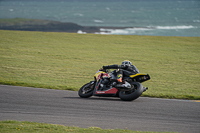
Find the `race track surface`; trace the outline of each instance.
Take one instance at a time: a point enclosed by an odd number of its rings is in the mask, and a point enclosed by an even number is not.
[[[130,102],[126,102],[122,101],[118,98],[111,98],[93,97],[85,99],[79,97],[77,93],[73,91],[59,90],[42,89],[38,88],[20,87],[0,85],[0,120],[12,120],[27,121],[40,122],[65,125],[72,126],[84,127],[85,128],[93,126],[98,127],[105,129],[125,129],[125,128],[136,131],[169,131],[173,132],[194,133],[200,133],[200,101],[182,100],[172,100],[153,98],[149,98],[141,97],[134,101]]]

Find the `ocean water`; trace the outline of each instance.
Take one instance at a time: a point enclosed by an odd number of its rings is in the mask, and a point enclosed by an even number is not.
[[[120,27],[124,27],[123,29],[119,29],[115,30],[110,28],[102,28],[100,32],[95,34],[111,34],[134,35],[142,35],[165,36],[200,36],[200,0],[0,0],[0,18],[25,18],[38,19],[53,20],[63,22],[72,22],[84,26]]]

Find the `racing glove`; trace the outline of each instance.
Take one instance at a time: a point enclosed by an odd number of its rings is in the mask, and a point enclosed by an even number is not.
[[[103,66],[104,71],[105,69],[109,69],[109,66]]]

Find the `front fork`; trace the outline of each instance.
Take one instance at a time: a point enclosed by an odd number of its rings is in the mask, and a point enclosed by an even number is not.
[[[99,82],[96,82],[94,90],[94,93],[98,90],[100,85],[102,81],[102,80],[101,78]]]

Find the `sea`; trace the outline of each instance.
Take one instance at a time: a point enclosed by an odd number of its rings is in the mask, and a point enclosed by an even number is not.
[[[0,0],[0,18],[22,18],[37,19],[50,20],[62,22],[72,22],[84,26],[116,27],[121,27],[120,29],[108,28],[101,28],[101,32],[97,32],[94,34],[108,34],[131,35],[140,35],[163,36],[177,36],[200,37],[200,0]]]

